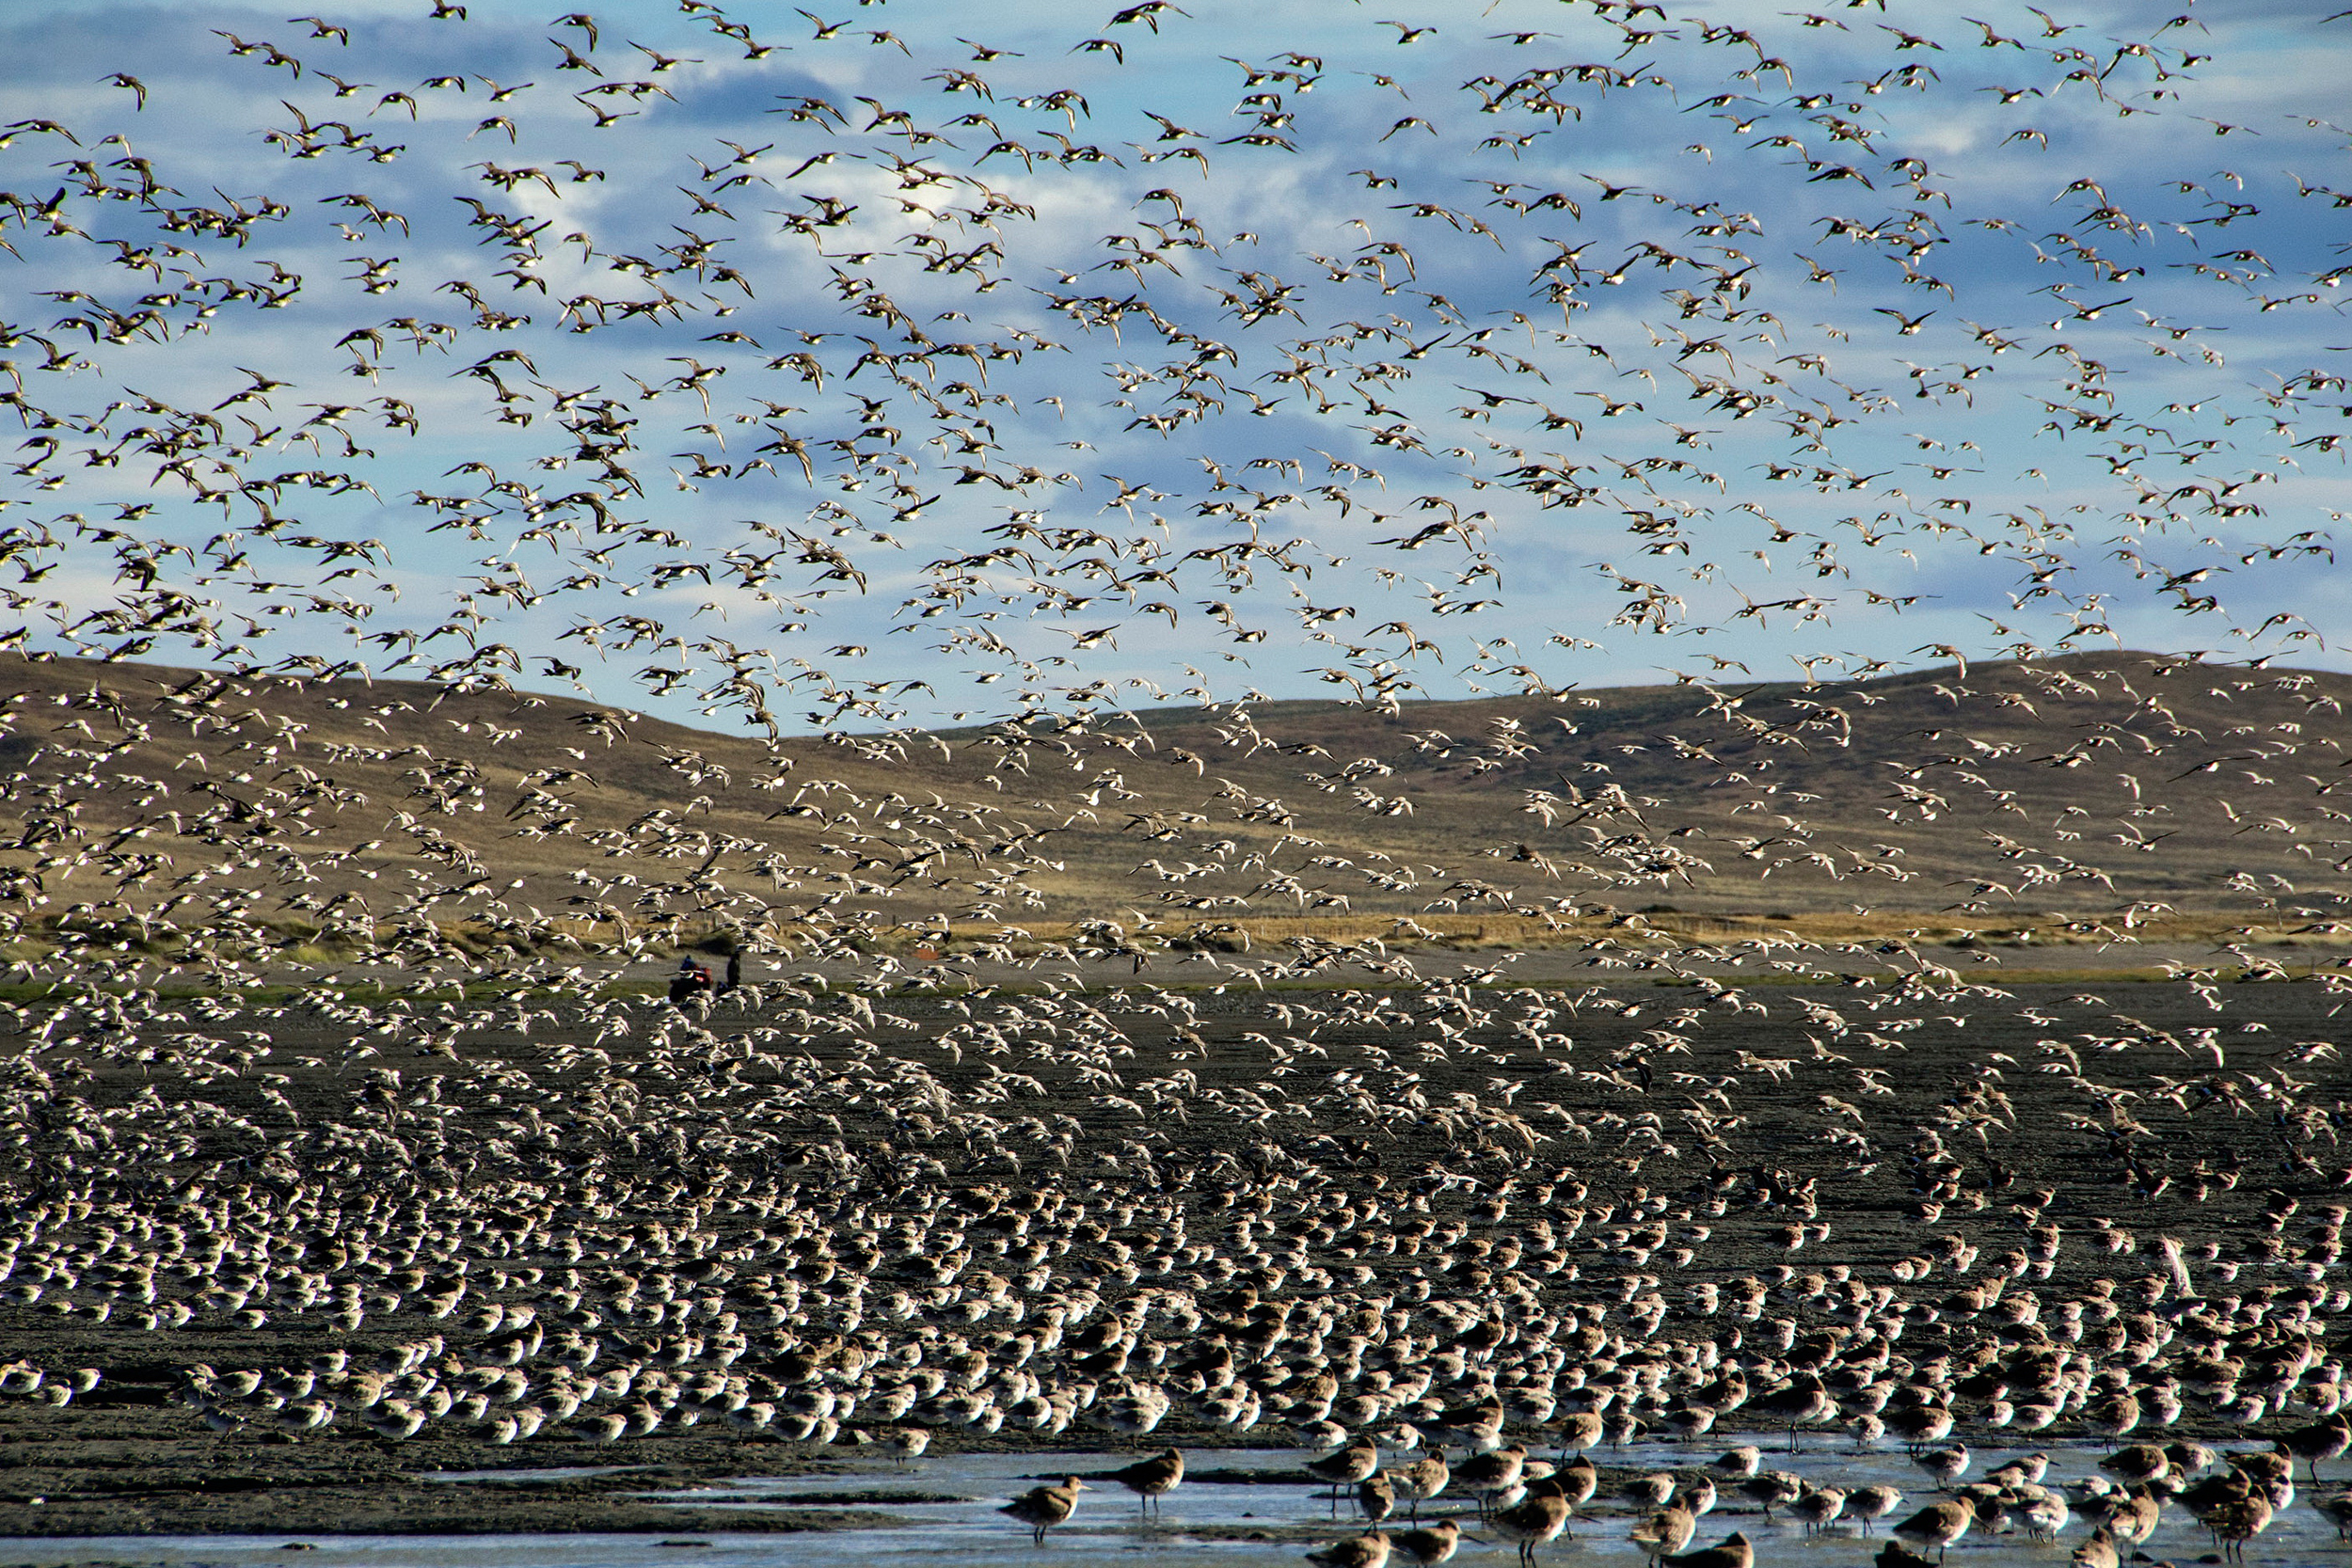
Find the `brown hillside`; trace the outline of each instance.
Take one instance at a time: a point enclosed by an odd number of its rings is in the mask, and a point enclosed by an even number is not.
[[[2138,900],[2184,909],[2252,908],[2259,894],[2324,913],[2345,849],[2334,806],[2352,679],[2322,673],[2194,664],[2129,653],[1827,684],[1645,688],[1410,705],[1391,714],[1322,702],[1153,710],[1062,732],[1049,725],[766,743],[690,729],[563,697],[440,690],[419,683],[299,682],[63,660],[0,662],[0,768],[8,778],[0,862],[37,914],[85,905],[325,924],[591,913],[747,924],[798,911],[870,910],[884,924],[947,914],[960,923],[1152,917],[1172,927],[1246,919],[1645,907],[1801,913],[1859,905],[1991,926],[2038,911],[2090,914]]]

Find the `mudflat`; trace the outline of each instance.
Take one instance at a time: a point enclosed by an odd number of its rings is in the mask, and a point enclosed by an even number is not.
[[[2313,1420],[2328,1357],[2316,1354],[2249,1420],[2251,1381],[2211,1370],[2328,1337],[2344,1306],[2332,1240],[2352,1169],[2327,986],[2062,982],[1913,1001],[1899,987],[1435,987],[1414,991],[738,992],[702,1012],[641,999],[357,1000],[322,991],[239,1008],[199,999],[97,997],[22,1009],[7,1039],[7,1302],[0,1306],[0,1535],[785,1530],[891,1525],[871,1476],[903,1449],[1335,1447],[1353,1436],[1456,1452],[1514,1438],[1541,1453],[1581,1409],[1631,1434],[1701,1421],[1693,1459],[1784,1422],[1742,1392],[1825,1379],[1833,1428],[1941,1405],[1967,1435],[2044,1400],[2050,1438],[2087,1433],[2115,1391],[2175,1400],[2173,1433],[2265,1435]],[[837,1473],[843,1484],[818,1505],[723,1511],[648,1497],[717,1478]]]

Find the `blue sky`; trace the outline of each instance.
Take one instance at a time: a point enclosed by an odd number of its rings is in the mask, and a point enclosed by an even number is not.
[[[0,523],[46,528],[70,548],[20,550],[33,638],[185,661],[219,654],[157,590],[183,593],[244,657],[484,672],[693,719],[732,656],[787,727],[989,717],[1073,691],[1437,695],[1697,673],[1870,671],[2020,647],[2153,645],[2332,665],[2343,619],[2325,533],[2346,502],[2342,454],[2345,134],[2328,124],[2352,33],[2320,6],[1984,8],[1721,5],[1668,8],[1329,6],[1036,7],[600,8],[591,40],[543,8],[469,3],[462,22],[405,1],[333,8],[313,24],[238,6],[52,6],[0,34],[14,112],[72,132],[21,129],[0,153],[0,184],[20,198],[1,277],[19,377],[55,424],[29,430]],[[240,244],[170,215],[271,203]],[[200,413],[244,455],[167,434]]]

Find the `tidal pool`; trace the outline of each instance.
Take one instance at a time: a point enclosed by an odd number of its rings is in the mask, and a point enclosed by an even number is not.
[[[249,1568],[299,1561],[316,1568],[633,1568],[687,1563],[798,1568],[926,1568],[987,1560],[994,1568],[1066,1565],[1111,1555],[1135,1568],[1178,1568],[1192,1563],[1292,1563],[1313,1544],[1360,1528],[1301,1473],[1295,1451],[1189,1450],[1189,1478],[1152,1521],[1140,1520],[1136,1498],[1113,1483],[1085,1497],[1076,1516],[1037,1549],[1024,1528],[995,1512],[1004,1501],[1045,1479],[1115,1470],[1126,1458],[1095,1452],[955,1455],[786,1480],[753,1477],[644,1494],[651,1500],[761,1512],[855,1503],[903,1520],[898,1527],[797,1533],[692,1534],[133,1537],[0,1540],[0,1564],[52,1568],[98,1563]],[[1740,1529],[1755,1544],[1759,1563],[1803,1568],[1864,1568],[1884,1539],[1845,1528],[1809,1542],[1794,1522],[1765,1523],[1752,1506],[1732,1499],[1701,1521],[1697,1545]],[[1765,1446],[1766,1464],[1828,1485],[1888,1481],[1906,1490],[1908,1510],[1932,1495],[1933,1482],[1899,1449],[1857,1452],[1849,1445],[1814,1439],[1793,1456]],[[2337,1489],[2307,1486],[2245,1555],[2258,1568],[2342,1568],[2351,1554],[2310,1502]],[[1632,1511],[1604,1490],[1566,1539],[1542,1552],[1543,1564],[1642,1568],[1646,1556],[1625,1538]],[[1965,1568],[2056,1568],[2088,1531],[2077,1518],[2053,1546],[1974,1531],[1950,1553]],[[2213,1554],[2212,1542],[2185,1512],[2170,1506],[2140,1561],[2186,1565]],[[1601,1457],[1608,1465],[1692,1473],[1729,1444],[1640,1444]],[[2048,1486],[2097,1476],[2098,1447],[2051,1445]],[[1514,1546],[1465,1541],[1456,1563],[1511,1564]],[[1443,1497],[1422,1507],[1422,1521],[1456,1516],[1474,1533],[1475,1505]],[[1975,1449],[1971,1479],[2034,1448]],[[528,1481],[533,1473],[509,1470],[441,1478]],[[2352,1467],[2339,1461],[2322,1473],[2352,1480]]]

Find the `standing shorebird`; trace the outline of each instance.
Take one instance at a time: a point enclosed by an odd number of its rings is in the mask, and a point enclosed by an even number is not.
[[[2107,1398],[2091,1402],[2083,1410],[2083,1419],[2089,1430],[2110,1446],[2137,1428],[2141,1414],[2137,1399],[2128,1391],[2120,1391]]]
[[[1519,1486],[1527,1457],[1525,1448],[1516,1445],[1472,1455],[1452,1469],[1449,1484],[1477,1497],[1482,1514],[1491,1507],[1495,1499]]]
[[[2136,1490],[2108,1500],[2105,1526],[2122,1544],[2140,1545],[2152,1536],[2160,1520],[2160,1502],[2155,1496],[2146,1491]],[[2203,1504],[2193,1495],[2183,1495],[2182,1501],[2194,1513]],[[2226,1482],[2217,1495],[2224,1500],[2243,1494],[2243,1489],[2230,1490]]]
[[[1434,1498],[1445,1491],[1451,1480],[1451,1470],[1442,1453],[1432,1453],[1390,1473],[1398,1495],[1408,1500],[1412,1521],[1417,1523],[1418,1502]]]
[[[1607,1433],[1605,1418],[1597,1412],[1579,1412],[1570,1414],[1564,1419],[1561,1429],[1561,1462],[1565,1464],[1570,1454],[1581,1454],[1601,1444]]]
[[[1940,1563],[1948,1546],[1963,1537],[1975,1519],[1974,1506],[1966,1497],[1935,1501],[1891,1528],[1894,1536],[1923,1553],[1933,1548]]]
[[[1518,1544],[1518,1560],[1534,1568],[1535,1549],[1565,1535],[1573,1511],[1556,1481],[1547,1479],[1530,1484],[1525,1500],[1494,1513],[1490,1524],[1498,1534]]]
[[[2005,1515],[2024,1528],[2029,1540],[2038,1544],[2054,1544],[2069,1519],[2071,1511],[2064,1497],[2058,1493],[2031,1481],[2009,1490],[2004,1507]]]
[[[1797,1427],[1833,1420],[1838,1415],[1836,1404],[1818,1379],[1806,1375],[1752,1399],[1745,1407],[1777,1422],[1786,1422],[1788,1452],[1797,1452]]]
[[[2018,1431],[2030,1433],[2043,1431],[2056,1422],[2061,1413],[2058,1405],[2044,1401],[2030,1401],[2015,1405],[2010,1425]]]
[[[1327,1457],[1307,1462],[1305,1468],[1311,1474],[1330,1483],[1331,1511],[1336,1513],[1339,1499],[1344,1490],[1354,1488],[1378,1470],[1378,1449],[1369,1442],[1359,1442]]]
[[[1391,1553],[1408,1558],[1420,1568],[1435,1568],[1455,1556],[1462,1534],[1458,1522],[1448,1518],[1429,1528],[1408,1529],[1391,1537]]]
[[[1761,1466],[1761,1451],[1758,1447],[1748,1445],[1730,1449],[1714,1461],[1711,1467],[1716,1473],[1728,1479],[1742,1480],[1756,1475]]]
[[[2222,1462],[2220,1455],[2203,1444],[2185,1439],[2176,1441],[2167,1446],[2166,1452],[2174,1465],[2185,1475],[2194,1475],[2217,1467]]]
[[[1680,1440],[1692,1441],[1705,1437],[1711,1432],[1719,1414],[1713,1407],[1702,1404],[1687,1404],[1676,1408],[1665,1417],[1663,1424]]]
[[[1097,1477],[1099,1481],[1119,1482],[1138,1496],[1139,1514],[1157,1513],[1162,1499],[1182,1482],[1184,1472],[1184,1460],[1180,1450],[1171,1448],[1160,1455],[1133,1464],[1121,1469]]]
[[[1498,1444],[1506,1413],[1499,1400],[1480,1402],[1444,1411],[1435,1423],[1447,1433],[1475,1452],[1486,1452]]]
[[[1385,1568],[1391,1555],[1391,1542],[1389,1535],[1379,1530],[1372,1530],[1357,1537],[1336,1543],[1327,1547],[1305,1554],[1307,1560],[1323,1568]]]
[[[1551,1479],[1560,1485],[1572,1509],[1581,1508],[1592,1498],[1597,1489],[1598,1473],[1589,1461],[1580,1454],[1573,1462],[1556,1472]]]
[[[1767,1471],[1741,1482],[1738,1490],[1744,1496],[1759,1504],[1766,1523],[1772,1523],[1773,1510],[1794,1502],[1804,1494],[1804,1484],[1801,1478],[1787,1471]]]
[[[2127,1485],[2143,1485],[2167,1476],[2173,1466],[2170,1457],[2162,1448],[2147,1444],[2134,1444],[2118,1449],[2098,1461],[2098,1466]]]
[[[1048,1529],[1067,1521],[1075,1510],[1078,1492],[1089,1489],[1079,1478],[1071,1475],[1060,1482],[1036,1488],[997,1510],[1030,1527],[1035,1544],[1043,1546]]]
[[[1663,1557],[1658,1560],[1661,1568],[1754,1568],[1755,1557],[1753,1546],[1743,1533],[1734,1532],[1718,1544],[1696,1551]]]
[[[1841,1488],[1809,1488],[1791,1505],[1789,1511],[1803,1525],[1805,1535],[1809,1537],[1824,1532],[1844,1514],[1848,1496]]]
[[[1627,1499],[1642,1507],[1653,1509],[1663,1507],[1671,1500],[1677,1489],[1676,1477],[1670,1472],[1661,1471],[1636,1478],[1626,1484],[1623,1491]]]
[[[1915,1451],[1929,1444],[1940,1442],[1951,1433],[1954,1423],[1952,1412],[1941,1406],[1929,1404],[1910,1407],[1896,1412],[1885,1419],[1885,1428]]]
[[[1629,1539],[1645,1548],[1653,1559],[1685,1550],[1695,1532],[1697,1518],[1688,1508],[1674,1506],[1657,1512],[1633,1525],[1629,1532]]]
[[[2343,1456],[2352,1446],[2352,1421],[2340,1413],[2323,1421],[2288,1432],[2275,1441],[2278,1450],[2307,1462],[2312,1483],[2318,1484],[2316,1466],[2321,1460],[2334,1460]]]
[[[1904,1500],[1903,1494],[1896,1487],[1883,1483],[1870,1483],[1854,1489],[1847,1495],[1845,1513],[1860,1521],[1863,1534],[1870,1534],[1873,1522],[1890,1515]]]
[[[2013,1487],[2021,1482],[2040,1484],[2047,1474],[2051,1458],[2046,1452],[2037,1451],[2008,1462],[1992,1472],[1988,1478],[1993,1483]]]
[[[1940,1489],[1948,1489],[1968,1470],[1972,1456],[1964,1444],[1953,1444],[1915,1456],[1914,1462],[1935,1478]]]
[[[1396,1494],[1394,1482],[1388,1474],[1375,1474],[1361,1481],[1356,1488],[1355,1500],[1368,1522],[1376,1525],[1385,1520],[1392,1513]]]
[[[2201,1514],[2199,1521],[2212,1535],[2225,1560],[2243,1561],[2243,1548],[2246,1542],[2266,1528],[2272,1520],[2274,1510],[2269,1498],[2258,1490],[2242,1497],[2227,1500]]]

